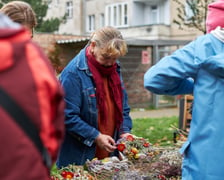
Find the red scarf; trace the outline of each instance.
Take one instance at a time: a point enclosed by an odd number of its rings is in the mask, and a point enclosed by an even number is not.
[[[87,46],[86,51],[86,55],[88,60],[87,62],[90,70],[93,75],[93,79],[95,83],[96,87],[96,92],[97,104],[99,111],[100,117],[103,122],[106,122],[107,120],[106,108],[105,103],[105,93],[104,86],[102,78],[103,76],[108,78],[110,94],[114,102],[115,106],[115,114],[116,126],[118,129],[123,121],[123,110],[122,105],[123,97],[123,93],[121,85],[121,81],[119,75],[116,70],[117,66],[116,62],[113,66],[109,67],[105,67],[96,61],[95,57],[90,53],[89,54],[89,49]]]

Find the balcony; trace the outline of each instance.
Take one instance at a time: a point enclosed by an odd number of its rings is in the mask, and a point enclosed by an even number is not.
[[[140,39],[151,40],[162,39],[167,40],[165,39],[170,39],[170,26],[168,25],[161,24],[158,24],[154,25],[150,25],[136,26],[120,28],[119,29],[126,40],[127,39]]]

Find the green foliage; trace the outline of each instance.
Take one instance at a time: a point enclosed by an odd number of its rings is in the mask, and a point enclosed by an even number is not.
[[[172,0],[177,3],[178,7],[177,8],[177,19],[173,19],[175,20],[173,22],[179,26],[179,30],[180,29],[194,28],[204,33],[205,35],[206,31],[206,28],[205,23],[207,15],[207,7],[209,3],[216,1],[214,0]]]
[[[133,119],[133,128],[132,133],[137,136],[142,137],[149,140],[150,143],[154,144],[158,144],[161,146],[171,145],[173,142],[173,134],[175,130],[170,126],[173,126],[178,127],[178,117],[174,116],[174,117],[152,118]]]
[[[56,164],[54,163],[51,169],[51,173],[53,173],[53,174],[57,172],[58,170]]]
[[[48,6],[46,3],[42,3],[42,1],[40,0],[23,0],[26,2],[30,4],[36,14],[37,18],[38,26],[37,24],[36,30],[39,31],[40,27],[41,27],[43,22],[44,22],[43,18],[44,18],[47,12]]]
[[[63,19],[55,18],[48,20],[45,21],[44,18],[45,17],[47,12],[48,6],[46,2],[41,0],[21,0],[28,3],[29,3],[33,9],[36,14],[37,18],[37,23],[36,31],[43,32],[53,32],[57,30],[58,30],[60,24],[62,20]],[[12,0],[0,0],[0,7],[2,7],[4,3],[5,4],[11,1]]]
[[[42,23],[38,30],[38,31],[43,32],[53,32],[57,30],[58,30],[58,28],[60,24],[60,19],[56,18],[51,18],[53,19],[49,19],[43,22]]]

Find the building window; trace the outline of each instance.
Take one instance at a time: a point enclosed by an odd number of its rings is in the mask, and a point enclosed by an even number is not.
[[[99,23],[100,27],[104,27],[105,25],[105,21],[104,14],[102,12],[100,15],[100,21],[99,19],[100,22]]]
[[[127,4],[124,4],[124,24],[127,25],[128,23],[128,9]]]
[[[194,18],[194,8],[198,5],[194,3],[196,2],[192,1],[186,1],[185,7],[185,11],[186,17],[185,21],[191,20],[192,18],[193,16]]]
[[[95,15],[89,15],[88,18],[87,24],[88,22],[87,27],[87,31],[90,32],[94,31],[95,29]]]
[[[68,1],[67,3],[66,1],[66,17],[69,18],[73,18],[73,2],[72,1]]]
[[[151,23],[154,24],[158,24],[159,22],[159,13],[157,5],[153,6],[151,6]]]
[[[118,27],[124,27],[128,25],[128,8],[127,3],[120,3],[116,4],[108,5],[106,7],[106,24],[111,26]]]

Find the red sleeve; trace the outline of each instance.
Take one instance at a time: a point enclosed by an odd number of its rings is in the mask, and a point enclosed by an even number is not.
[[[63,98],[63,91],[57,79],[52,67],[49,62],[49,61],[39,48],[34,44],[28,44],[26,48],[27,56],[28,63],[32,72],[35,82],[37,90],[38,101],[40,109],[41,129],[40,136],[45,146],[48,149],[53,161],[55,161],[57,157],[58,151],[64,136],[64,106],[65,106]],[[33,53],[27,53],[31,51]]]

